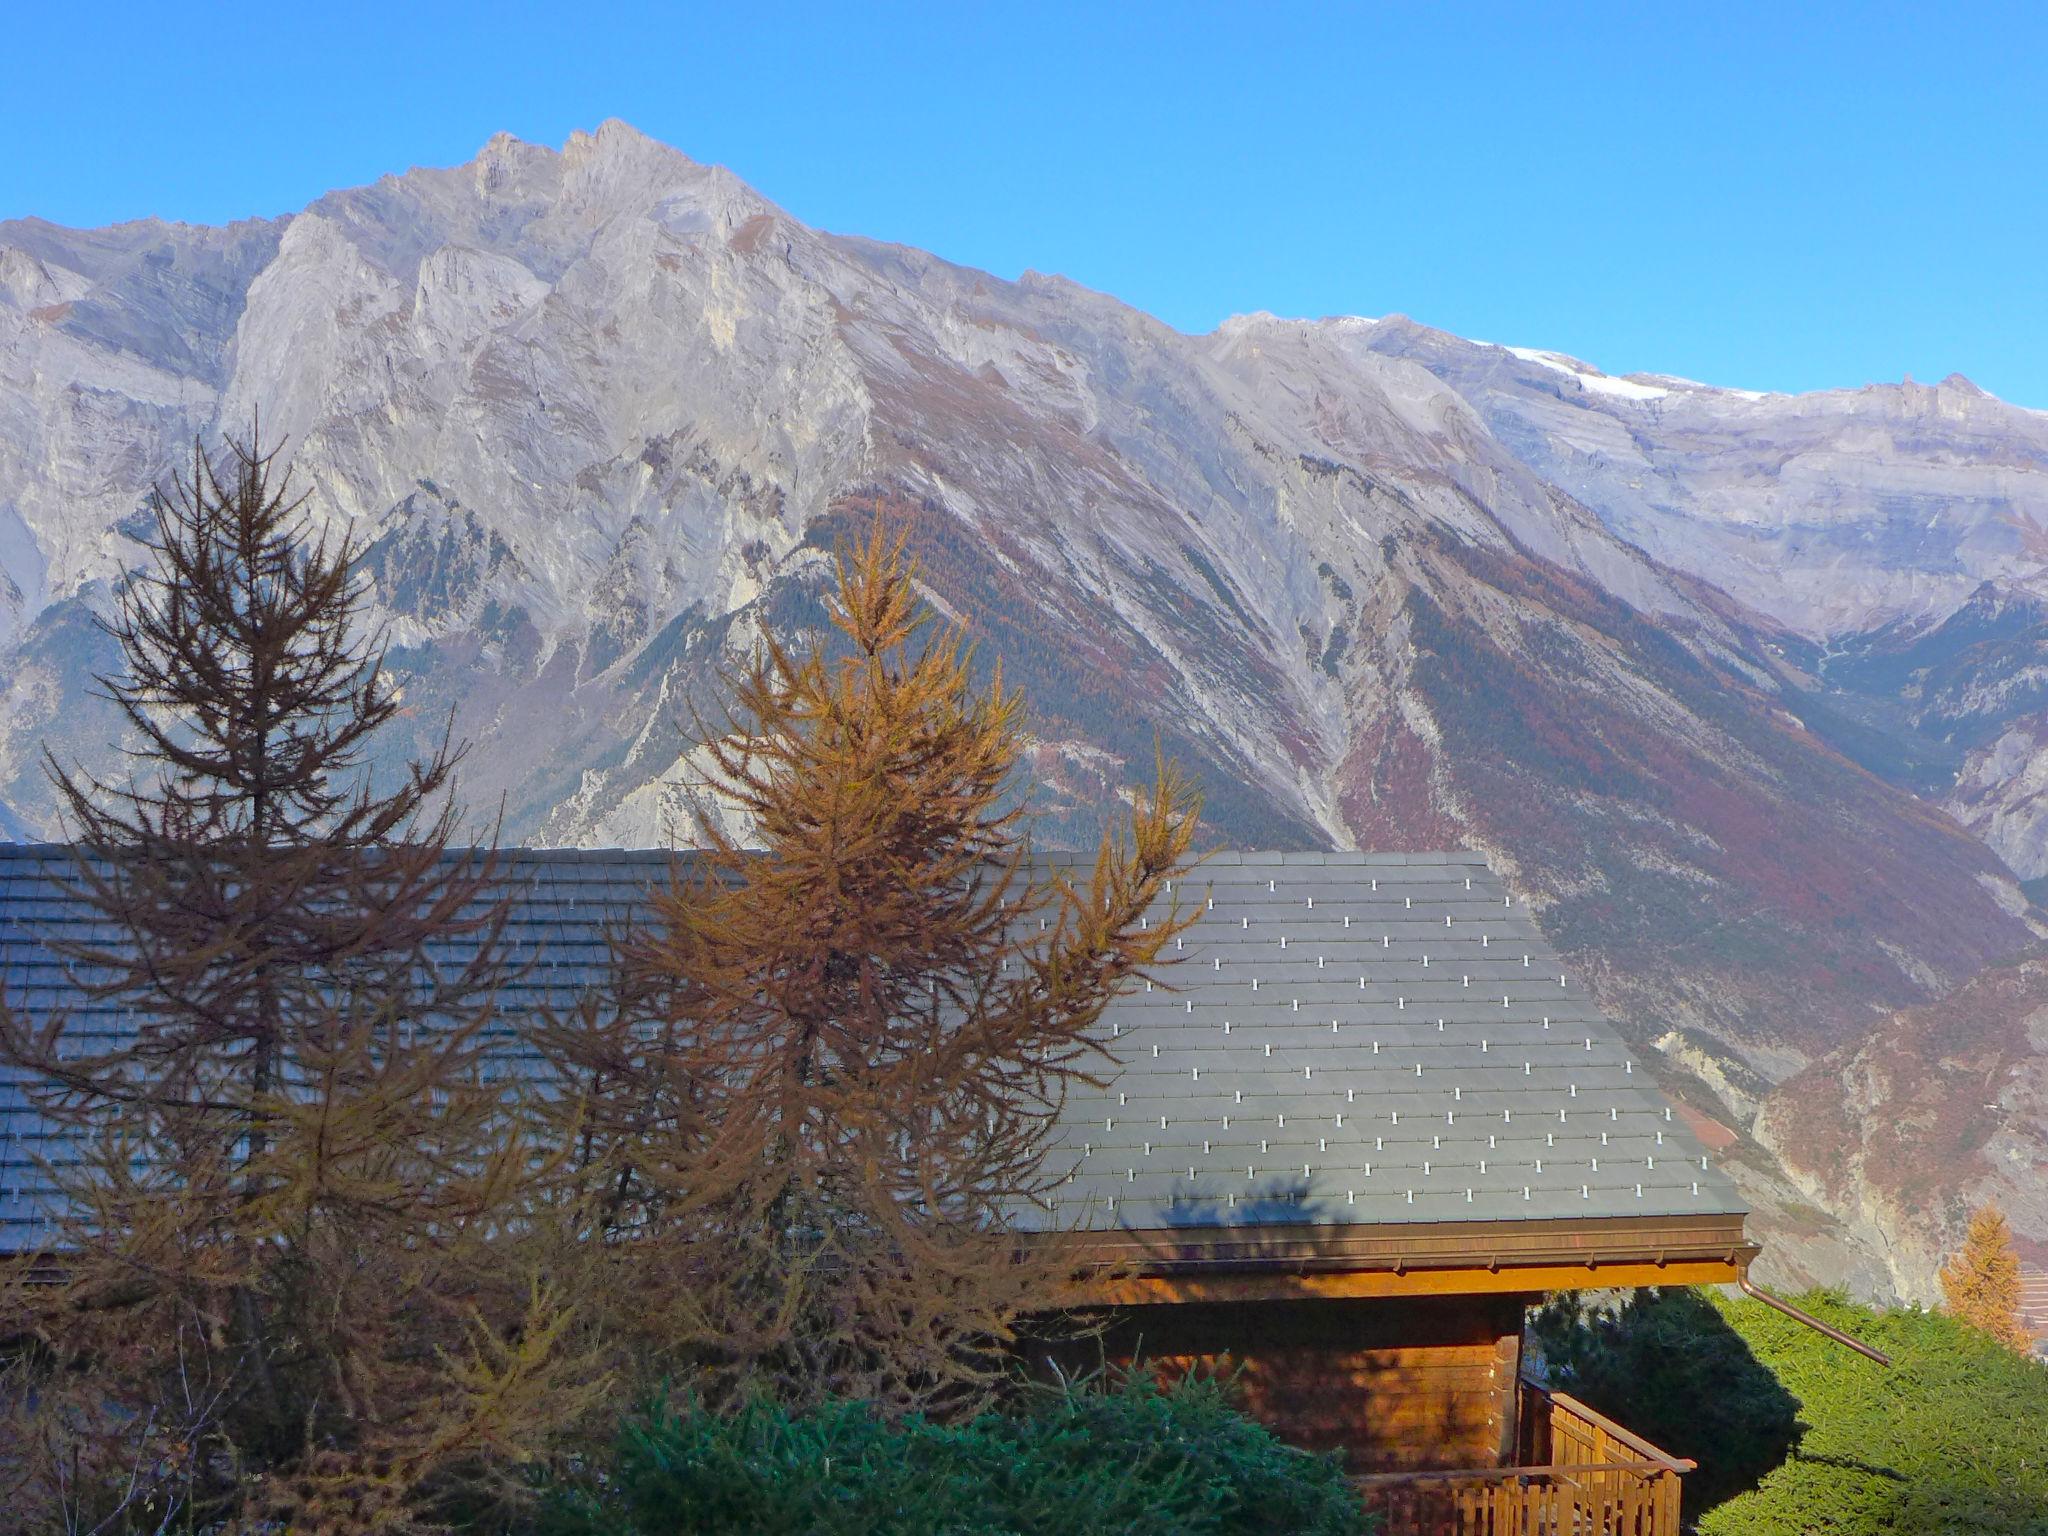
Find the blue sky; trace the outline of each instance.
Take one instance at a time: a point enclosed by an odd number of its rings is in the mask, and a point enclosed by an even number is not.
[[[463,162],[498,128],[550,145],[611,115],[738,174],[807,223],[911,243],[1009,277],[1027,268],[1062,273],[1198,332],[1234,312],[1405,314],[1468,336],[1572,352],[1612,372],[1659,370],[1742,387],[1797,390],[1960,371],[2006,399],[2048,408],[2048,6],[1578,5],[854,5],[350,4],[315,7],[98,4],[26,7],[5,29],[14,57],[0,62],[0,212],[87,225],[148,214],[205,222],[295,209],[325,190],[411,166]]]

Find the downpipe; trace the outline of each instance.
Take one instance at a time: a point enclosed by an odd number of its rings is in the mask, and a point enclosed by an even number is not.
[[[1795,1320],[1834,1341],[1888,1368],[1892,1364],[1891,1357],[1754,1285],[1745,1271],[1736,1283],[1743,1294]]]

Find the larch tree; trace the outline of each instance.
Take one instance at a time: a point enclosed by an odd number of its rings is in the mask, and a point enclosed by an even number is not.
[[[1972,1214],[1962,1247],[1939,1272],[1948,1313],[2016,1349],[2025,1349],[2031,1341],[2021,1315],[2022,1290],[2020,1268],[2008,1221],[1995,1203],[1987,1203]]]
[[[39,1279],[0,1294],[0,1334],[36,1345],[11,1352],[0,1388],[0,1502],[111,1529],[248,1523],[311,1531],[432,1529],[437,1508],[535,1455],[587,1402],[592,1383],[563,1345],[567,1308],[523,1255],[529,1192],[546,1171],[485,1059],[501,983],[504,906],[491,856],[459,850],[450,740],[378,789],[366,758],[375,735],[402,708],[377,640],[360,632],[365,598],[349,541],[318,538],[273,457],[254,440],[211,460],[195,445],[191,471],[154,497],[150,563],[125,583],[107,625],[125,668],[99,682],[128,725],[131,772],[112,782],[48,763],[74,840],[73,894],[94,921],[50,936],[85,998],[74,1014],[35,1020],[0,1009],[0,1058],[29,1083],[43,1113],[84,1156],[52,1169],[63,1202]]]
[[[714,1403],[757,1390],[800,1405],[842,1393],[895,1409],[958,1410],[983,1401],[1020,1317],[1066,1302],[1072,1261],[1055,1244],[1019,1241],[1019,1217],[1043,1220],[1057,1173],[1046,1154],[1067,1089],[1115,1065],[1093,1026],[1115,993],[1144,977],[1188,920],[1169,890],[1189,862],[1198,809],[1188,782],[1167,764],[1124,828],[1071,868],[1033,861],[1018,789],[1024,703],[1000,681],[977,688],[971,650],[959,630],[930,633],[903,542],[880,525],[839,559],[833,635],[799,656],[770,638],[736,679],[728,718],[698,733],[711,766],[707,788],[751,828],[750,847],[709,823],[702,852],[676,866],[640,924],[614,936],[615,989],[542,1033],[581,1139],[580,1190],[620,1281],[598,1288],[629,1309],[609,1327],[648,1372],[683,1371]]]

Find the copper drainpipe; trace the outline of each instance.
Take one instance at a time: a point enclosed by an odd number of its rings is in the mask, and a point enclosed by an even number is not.
[[[1738,1286],[1744,1294],[1882,1365],[1890,1366],[1892,1362],[1889,1356],[1754,1285],[1745,1271],[1738,1280]]]

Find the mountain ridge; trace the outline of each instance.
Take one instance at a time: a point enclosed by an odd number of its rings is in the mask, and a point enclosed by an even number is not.
[[[1081,842],[1149,770],[1154,736],[1207,784],[1214,840],[1280,846],[1476,846],[1499,862],[1612,1013],[1722,1120],[1748,1126],[1777,1082],[2037,941],[2040,924],[2001,859],[1871,758],[1882,729],[1809,726],[1802,713],[1909,711],[1912,669],[1828,690],[1833,632],[1788,623],[1785,609],[1820,580],[1779,535],[1810,513],[1844,623],[1940,627],[1989,579],[2030,593],[2044,569],[2010,531],[2048,503],[1984,510],[2005,455],[2013,494],[2032,496],[2030,435],[1991,445],[2000,406],[1954,384],[1819,401],[1601,375],[1570,359],[1466,342],[1405,320],[1240,318],[1192,337],[1065,278],[1002,279],[905,247],[811,230],[736,179],[611,122],[556,151],[497,136],[474,161],[330,193],[285,219],[206,230],[57,234],[0,224],[0,298],[0,566],[17,598],[0,604],[0,796],[32,823],[48,821],[35,749],[100,763],[112,734],[86,683],[110,659],[88,616],[129,562],[145,490],[191,450],[263,414],[322,520],[354,530],[411,713],[387,748],[394,761],[450,712],[476,744],[466,787],[474,803],[505,802],[507,835],[543,842],[660,842],[700,816],[683,716],[764,628],[799,636],[817,624],[828,548],[881,512],[910,532],[927,592],[1032,699],[1034,792],[1049,839]],[[1901,1279],[1826,1217],[1753,1141],[1748,1188],[1819,1260],[1797,1271],[1880,1289]],[[1896,532],[1944,496],[1946,553]],[[1769,519],[1715,521],[1752,480]],[[1782,462],[1744,468],[1746,433]],[[1672,491],[1623,497],[1633,474]]]

